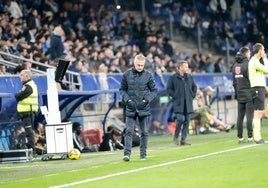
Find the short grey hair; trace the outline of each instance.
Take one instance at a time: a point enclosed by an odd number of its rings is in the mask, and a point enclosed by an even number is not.
[[[179,68],[183,65],[181,64],[187,63],[187,64],[189,63],[185,60],[179,60],[176,64],[177,66],[175,67]]]
[[[146,57],[142,54],[139,54],[135,56],[134,61],[135,63],[137,60],[142,61],[146,61]]]

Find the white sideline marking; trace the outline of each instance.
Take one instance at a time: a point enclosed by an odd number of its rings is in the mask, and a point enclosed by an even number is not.
[[[208,153],[209,154],[200,155],[183,159],[178,160],[160,164],[156,165],[154,165],[137,169],[126,171],[121,172],[98,177],[86,179],[84,180],[71,183],[55,186],[49,187],[52,188],[60,188],[73,186],[77,185],[91,182],[101,180],[106,179],[117,176],[133,173],[146,170],[155,168],[160,167],[171,165],[177,163],[193,160],[207,157],[224,153],[240,150],[245,149],[256,146],[260,146],[257,144],[253,144],[255,145],[249,145],[236,148],[232,149],[225,150],[216,152]]]

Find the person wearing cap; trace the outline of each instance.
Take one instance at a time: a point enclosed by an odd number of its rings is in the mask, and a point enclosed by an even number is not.
[[[251,58],[248,64],[249,78],[251,87],[253,91],[253,96],[252,94],[253,100],[254,115],[253,118],[253,137],[256,144],[263,144],[266,142],[262,139],[261,132],[261,119],[262,119],[265,106],[265,93],[267,93],[265,74],[266,73],[268,73],[268,62],[267,57],[264,46],[260,43],[255,43],[253,46],[253,54],[254,54]]]
[[[187,136],[188,132],[189,123],[191,115],[193,112],[193,101],[196,95],[197,90],[197,86],[193,78],[189,73],[188,62],[183,60],[184,61],[179,61],[176,66],[177,66],[177,72],[170,76],[168,82],[167,87],[167,91],[173,102],[173,112],[175,113],[177,121],[176,126],[174,137],[174,140],[175,144],[184,146],[185,145],[192,145],[186,141]],[[181,139],[179,143],[178,139],[179,135],[182,130]]]
[[[237,123],[237,136],[239,140],[238,142],[239,144],[244,143],[252,143],[253,141],[253,130],[252,126],[253,114],[254,109],[253,108],[252,97],[249,77],[248,72],[248,64],[250,57],[251,53],[249,48],[247,47],[241,47],[235,57],[235,62],[232,67],[233,86],[235,91],[235,97],[237,101],[237,110],[238,114]],[[243,138],[243,121],[246,114],[247,135],[248,139]]]

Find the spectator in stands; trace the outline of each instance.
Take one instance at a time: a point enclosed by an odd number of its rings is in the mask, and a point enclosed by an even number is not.
[[[25,130],[28,143],[29,147],[33,149],[33,154],[35,155],[36,154],[34,136],[32,128],[33,126],[33,119],[35,115],[35,114],[38,110],[39,106],[38,101],[38,89],[35,83],[31,78],[31,72],[28,70],[22,70],[19,76],[21,81],[23,85],[21,90],[15,94],[15,97],[18,103],[17,106],[17,111],[22,121],[22,124]]]
[[[86,67],[89,69],[87,70],[92,70],[93,68],[92,64],[90,64],[90,56],[88,47],[84,46],[85,47],[80,48],[78,56],[78,59],[84,62]]]
[[[184,34],[185,34],[186,38],[186,39],[190,37],[190,35],[191,37],[196,26],[197,19],[194,14],[192,9],[187,9],[189,10],[185,11],[182,17],[181,22],[181,29]]]
[[[196,53],[195,52],[192,56],[191,60],[190,58],[189,68],[192,73],[194,73],[199,72],[199,68],[198,70],[199,66],[200,58],[198,54]]]
[[[209,53],[206,57],[205,63],[204,70],[206,73],[213,73],[214,71],[214,67],[212,62],[211,61],[212,55],[210,54]]]
[[[214,20],[213,19],[212,23],[209,24],[207,31],[207,38],[206,38],[208,42],[208,44],[210,48],[214,48],[215,44],[216,46],[216,47],[220,45],[220,43],[222,40],[220,38],[222,32],[222,28],[220,23],[218,22],[220,21]]]
[[[23,14],[17,2],[15,1],[10,0],[6,0],[6,7],[5,7],[8,12],[10,13],[12,18],[18,19],[24,16],[23,15]]]
[[[237,119],[237,136],[239,140],[238,143],[242,143],[253,142],[253,130],[252,126],[253,114],[254,108],[253,110],[252,95],[248,72],[248,62],[250,58],[250,53],[251,55],[250,49],[247,47],[242,47],[237,54],[236,53],[235,60],[236,60],[232,68],[233,84],[235,91],[235,100],[236,98],[238,104],[237,107],[238,116]],[[248,139],[246,140],[243,136],[243,125],[245,114],[246,116],[247,133]]]
[[[167,62],[166,69],[168,73],[175,73],[176,71],[175,62],[171,59]]]
[[[119,58],[115,57],[116,58],[111,59],[111,63],[110,63],[108,72],[111,73],[122,73],[121,69],[119,65]]]
[[[109,48],[105,48],[104,51],[104,55],[100,60],[99,58],[100,62],[101,64],[102,62],[105,66],[109,67],[109,66],[114,55],[113,52],[114,51]]]
[[[125,112],[126,118],[126,122],[125,143],[124,154],[123,161],[130,161],[131,152],[132,144],[132,137],[136,121],[138,121],[141,132],[140,155],[140,160],[146,160],[147,153],[148,137],[149,136],[148,129],[148,120],[150,113],[150,103],[157,95],[157,88],[154,79],[152,75],[149,71],[144,70],[144,68],[146,61],[145,57],[141,54],[137,54],[134,59],[134,67],[129,69],[124,72],[119,90],[123,101],[126,105]]]
[[[69,67],[68,70],[79,73],[83,73],[88,72],[84,62],[84,61],[79,59],[77,60],[76,60],[73,62],[72,63]],[[79,81],[75,80],[73,81],[77,82]]]
[[[228,17],[228,9],[226,0],[210,0],[209,5],[209,7],[212,13],[211,17],[219,21],[227,21]]]
[[[61,26],[56,26],[54,29],[52,34],[51,37],[50,47],[47,53],[50,55],[50,60],[55,61],[56,61],[56,59],[62,56],[64,52],[64,47],[63,42],[64,32]]]
[[[253,123],[253,138],[256,144],[263,144],[266,142],[262,139],[261,132],[261,119],[262,119],[265,106],[264,107],[265,97],[265,93],[267,93],[266,82],[265,76],[264,73],[268,73],[268,62],[264,46],[260,43],[256,43],[253,47],[253,55],[250,60],[248,66],[250,84],[252,89],[253,95],[253,106],[254,110]]]
[[[27,15],[25,20],[26,20],[27,27],[30,28],[36,28],[37,30],[41,29],[41,22],[40,17],[42,17],[38,14],[38,10],[34,8],[32,9],[30,9],[28,15]]]
[[[83,153],[90,152],[95,152],[99,151],[99,145],[97,144],[93,144],[93,145],[88,142],[88,138],[85,144],[83,141],[82,136],[82,127],[80,123],[79,122],[75,122],[73,123],[72,124],[72,130],[73,140],[74,148],[78,149],[79,151]]]
[[[215,64],[214,65],[214,72],[217,73],[226,73],[227,72],[226,68],[227,69],[226,67],[225,60],[223,57],[219,57]]]
[[[140,24],[140,36],[146,36],[154,34],[155,30],[155,27],[152,21],[149,16],[145,16]]]
[[[120,150],[124,149],[124,145],[121,142],[122,133],[115,129],[112,129],[111,131],[104,134],[104,137],[102,143],[100,145],[99,151],[113,151]]]
[[[257,18],[253,18],[251,22],[248,23],[247,28],[247,32],[248,40],[253,43],[255,43],[259,42],[260,38],[260,26],[258,22],[258,19]]]
[[[46,153],[46,144],[45,129],[44,125],[41,123],[37,123],[34,128],[35,145],[36,154],[41,155]]]
[[[242,6],[241,8],[242,1],[240,0],[232,0],[232,3],[230,5],[231,13],[231,17],[233,22],[239,21],[241,18],[242,10]]]
[[[199,64],[199,67],[198,68],[199,72],[204,73],[206,73],[206,69],[205,71],[206,65],[206,55],[201,53],[200,52],[199,57],[200,60],[198,64]]]
[[[0,75],[7,75],[11,74],[7,72],[6,67],[5,65],[1,64],[0,65]]]
[[[177,67],[177,73],[176,73],[169,77],[168,83],[167,86],[167,91],[173,102],[173,112],[175,113],[177,121],[175,133],[173,141],[175,142],[175,144],[184,146],[187,145],[192,145],[186,141],[188,132],[188,128],[191,114],[193,111],[193,100],[196,96],[197,86],[192,76],[188,73],[189,71],[188,65],[187,61],[181,60],[183,61],[178,62]],[[181,136],[180,143],[178,139],[178,138],[180,134],[181,131]]]
[[[32,44],[36,43],[36,37],[37,29],[35,28],[31,28],[27,31],[26,31],[24,35],[25,35],[25,38],[28,43],[32,43]]]
[[[164,54],[170,55],[169,56],[169,57],[173,57],[174,53],[173,43],[172,45],[173,41],[171,39],[167,38],[165,40],[164,38],[163,46],[163,50]]]

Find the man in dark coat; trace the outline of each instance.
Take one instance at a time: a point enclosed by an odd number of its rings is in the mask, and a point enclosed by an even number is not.
[[[167,91],[173,102],[173,112],[175,113],[177,122],[175,131],[174,140],[175,144],[179,145],[179,141],[178,140],[179,134],[182,128],[181,140],[180,143],[182,145],[190,145],[186,140],[187,137],[189,124],[190,116],[193,111],[193,99],[194,99],[196,95],[197,87],[193,78],[190,74],[188,74],[189,70],[187,61],[180,61],[177,65],[177,73],[173,74],[169,79],[167,87]]]
[[[132,144],[132,137],[136,123],[136,120],[138,120],[141,132],[140,149],[140,160],[146,160],[147,153],[148,133],[148,119],[151,114],[150,107],[149,103],[157,96],[157,88],[154,79],[153,75],[148,71],[144,69],[146,58],[141,54],[137,54],[134,59],[134,67],[127,70],[123,75],[120,88],[120,92],[122,99],[125,104],[126,127],[124,149],[124,154],[123,161],[129,161],[130,159]]]
[[[254,108],[253,110],[252,95],[251,88],[248,73],[248,64],[250,57],[250,49],[247,47],[242,47],[236,55],[235,58],[236,62],[234,64],[232,68],[233,81],[233,85],[235,90],[235,97],[237,100],[238,104],[237,109],[238,113],[237,124],[237,136],[239,139],[238,144],[242,143],[253,142],[253,130],[252,126],[253,116]],[[243,121],[246,113],[247,125],[248,140],[244,139],[243,136]]]
[[[48,51],[49,56],[50,54],[50,59],[53,60],[54,60],[61,57],[63,55],[64,51],[64,47],[62,39],[62,37],[64,34],[64,32],[62,28],[60,27],[62,26],[56,26],[51,36],[51,46]]]

